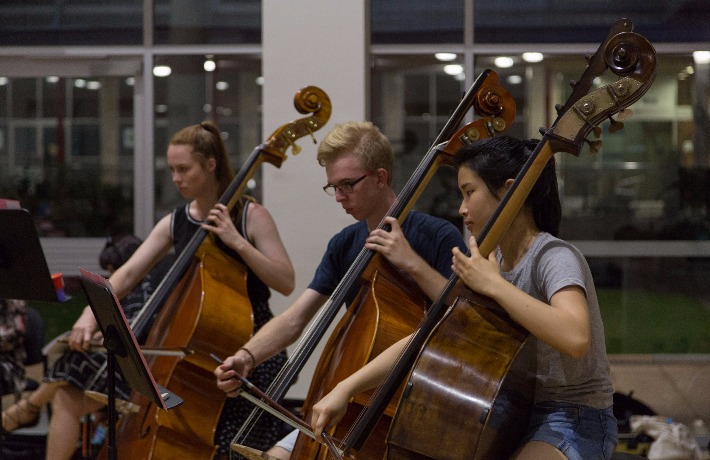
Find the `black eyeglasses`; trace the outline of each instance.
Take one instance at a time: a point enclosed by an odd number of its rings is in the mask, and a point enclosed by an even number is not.
[[[374,173],[368,173],[354,180],[349,182],[345,182],[339,185],[328,184],[322,188],[327,194],[331,196],[335,196],[338,190],[344,194],[349,194],[353,192],[354,186],[363,180]]]

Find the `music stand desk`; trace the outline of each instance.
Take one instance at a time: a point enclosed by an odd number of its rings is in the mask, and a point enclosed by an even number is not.
[[[168,410],[180,405],[183,401],[180,397],[155,382],[153,377],[117,298],[109,281],[80,267],[80,282],[99,326],[104,336],[104,345],[107,350],[108,374],[108,409],[109,415],[108,436],[109,458],[116,458],[115,435],[115,425],[117,416],[115,405],[115,364],[117,364],[127,384],[157,405],[161,409]]]

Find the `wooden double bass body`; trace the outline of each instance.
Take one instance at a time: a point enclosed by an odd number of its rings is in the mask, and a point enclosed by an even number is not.
[[[356,299],[350,306],[328,340],[316,368],[304,406],[308,409],[334,388],[336,384],[353,373],[398,340],[412,333],[425,316],[430,303],[426,296],[406,274],[401,273],[377,253],[370,259],[355,262],[354,267],[363,262],[363,268],[354,271],[362,286]],[[481,118],[455,131],[461,120],[454,117],[453,129],[444,129],[434,147],[427,155],[405,186],[387,215],[396,217],[401,223],[439,166],[450,164],[453,155],[463,144],[498,134],[511,125],[515,115],[515,102],[505,89],[499,86],[497,73],[489,70],[481,75],[457,111],[461,118],[472,105]],[[384,455],[386,438],[396,405],[390,405],[374,427],[369,442],[357,455],[362,458],[379,459]],[[367,392],[356,396],[349,405],[347,413],[331,433],[335,439],[344,439],[349,429],[366,406],[373,392]],[[324,458],[328,453],[327,448],[300,433],[290,459],[305,459]]]
[[[168,411],[159,409],[135,391],[132,402],[141,408],[137,413],[124,415],[116,428],[116,443],[122,455],[131,459],[212,459],[217,449],[213,438],[227,396],[216,387],[213,372],[216,364],[211,355],[224,356],[232,353],[244,344],[253,333],[253,315],[247,291],[247,269],[243,266],[235,268],[236,261],[221,251],[207,231],[199,229],[179,256],[132,326],[136,336],[140,335],[153,315],[157,315],[147,335],[146,347],[167,350],[184,350],[184,356],[165,355],[151,356],[148,361],[155,381],[183,399],[183,404]],[[294,147],[294,154],[300,150],[294,141],[320,129],[330,117],[331,105],[327,94],[317,87],[309,86],[300,90],[293,100],[298,112],[312,115],[289,123],[276,130],[265,143],[256,147],[219,201],[231,210],[243,195],[247,183],[261,164],[267,162],[279,168],[289,147]],[[108,455],[104,448],[99,457]]]
[[[437,303],[445,313],[442,320],[423,325],[412,340],[414,363],[403,357],[401,369],[409,369],[405,392],[399,401],[388,440],[388,459],[471,459],[490,460],[507,459],[518,446],[525,426],[535,382],[534,349],[526,331],[511,320],[504,310],[490,299],[472,292],[453,276]],[[558,116],[551,128],[547,131],[477,240],[483,257],[491,253],[517,214],[545,166],[556,152],[578,153],[590,131],[600,132],[598,124],[637,101],[649,88],[655,76],[655,50],[646,39],[632,32],[633,27],[630,21],[623,19],[614,24],[578,82],[573,83],[573,92],[564,106],[558,107]],[[608,68],[620,78],[615,82],[591,91],[593,80]],[[399,378],[394,370],[387,385],[396,386]]]

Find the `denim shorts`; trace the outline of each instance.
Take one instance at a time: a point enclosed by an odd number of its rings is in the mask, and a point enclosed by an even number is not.
[[[540,441],[553,445],[571,460],[609,460],[617,444],[618,431],[617,422],[611,406],[605,409],[598,409],[576,404],[550,401],[534,404],[527,435],[523,442]]]

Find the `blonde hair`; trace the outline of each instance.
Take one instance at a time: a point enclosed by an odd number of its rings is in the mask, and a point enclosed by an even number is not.
[[[317,159],[321,167],[343,155],[353,153],[357,155],[360,166],[371,173],[383,167],[387,172],[389,185],[391,185],[393,174],[394,153],[390,142],[387,138],[373,123],[366,121],[353,121],[336,125],[325,137],[318,146]]]

